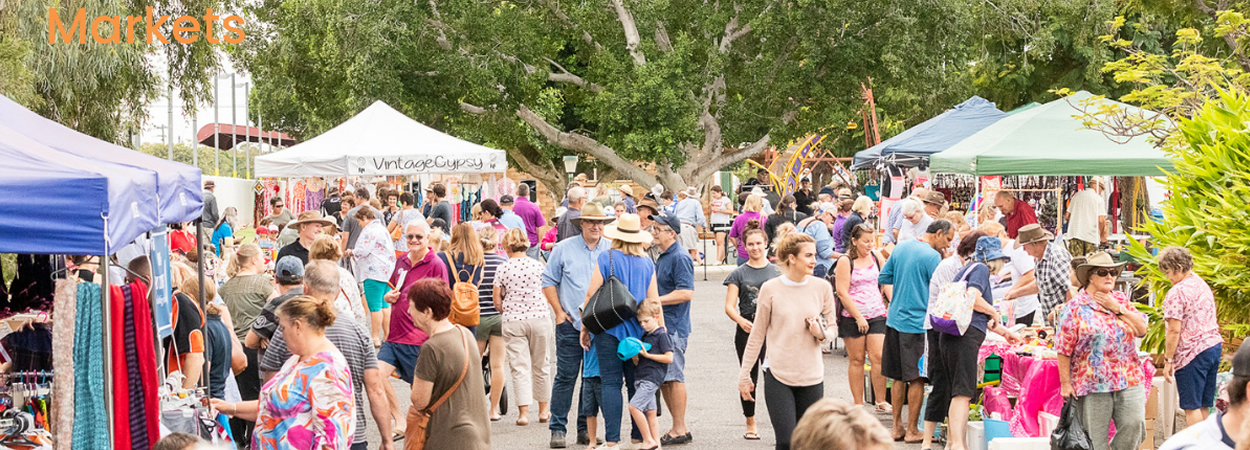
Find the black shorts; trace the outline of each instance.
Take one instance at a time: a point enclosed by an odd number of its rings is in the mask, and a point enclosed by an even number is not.
[[[844,317],[840,318],[838,325],[838,337],[845,339],[850,339],[859,338],[873,334],[885,334],[887,329],[885,316],[868,319],[868,333],[860,333],[856,321],[852,318]]]
[[[970,326],[962,337],[939,332],[936,333],[937,346],[930,344],[929,357],[930,374],[937,370],[942,372],[944,381],[949,387],[948,391],[951,398],[962,396],[972,398],[977,395],[978,373],[978,354],[980,347],[986,336],[986,332]],[[939,387],[935,384],[934,389],[938,391]]]
[[[926,335],[899,332],[891,327],[886,328],[882,361],[882,374],[887,378],[909,382],[921,379],[919,363],[925,351]]]

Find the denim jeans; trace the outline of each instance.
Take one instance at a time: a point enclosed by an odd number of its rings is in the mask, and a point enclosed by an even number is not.
[[[625,403],[621,393],[622,386],[626,387],[628,398],[632,398],[635,392],[634,376],[635,366],[631,361],[622,361],[616,354],[621,340],[607,333],[594,334],[594,344],[599,358],[602,396],[601,401],[601,409],[604,420],[605,442],[620,442],[622,414]],[[641,435],[636,425],[631,423],[631,439],[641,439]]]
[[[580,333],[569,320],[556,326],[555,334],[556,342],[556,373],[552,387],[551,404],[551,416],[549,428],[552,432],[567,433],[568,415],[570,411],[576,385],[582,372],[583,350],[579,341]],[[579,433],[586,430],[585,418],[578,416],[577,423],[577,429]]]

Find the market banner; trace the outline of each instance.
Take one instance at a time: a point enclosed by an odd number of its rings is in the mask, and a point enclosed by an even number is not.
[[[170,249],[168,241],[168,228],[163,225],[152,230],[150,243],[151,247],[149,257],[151,268],[152,280],[151,284],[153,312],[157,330],[158,339],[163,339],[172,335],[172,289],[170,283]]]

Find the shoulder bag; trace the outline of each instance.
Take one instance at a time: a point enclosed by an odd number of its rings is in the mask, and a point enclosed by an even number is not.
[[[601,333],[625,322],[632,317],[636,317],[637,302],[625,284],[614,275],[613,254],[609,249],[609,276],[595,294],[591,297],[582,314],[582,325],[592,333]]]
[[[465,331],[461,326],[456,325],[456,329],[461,335],[465,351],[464,362],[461,373],[455,384],[435,402],[429,405],[425,409],[419,410],[410,407],[407,417],[406,440],[403,450],[424,450],[428,436],[428,426],[433,413],[460,387],[467,373],[471,356],[469,340]]]
[[[398,224],[394,230],[390,233],[390,237],[392,241],[400,241],[403,237],[405,225],[402,219],[404,211],[402,208],[398,215],[398,217],[394,219]]]
[[[972,262],[965,266],[962,277],[958,280],[943,285],[929,315],[929,319],[933,330],[955,336],[962,336],[969,326],[973,316],[976,297],[971,292],[966,282],[967,278],[978,263]]]

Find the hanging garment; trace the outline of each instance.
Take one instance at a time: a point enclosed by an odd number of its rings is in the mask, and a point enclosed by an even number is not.
[[[299,214],[305,210],[306,191],[305,182],[301,180],[294,183],[291,187],[290,192],[286,195],[287,201],[287,206],[289,207],[293,214]]]
[[[84,449],[88,450],[109,449],[109,438],[104,396],[105,388],[103,376],[104,360],[102,337],[103,327],[101,309],[101,287],[93,283],[81,283],[77,285],[76,310],[83,312],[74,316],[74,400],[74,413],[72,439],[71,443],[74,450]]]
[[[77,292],[77,283],[66,279],[58,279],[56,283],[54,302],[53,329],[59,331],[54,334],[52,343],[54,376],[53,383],[58,388],[57,395],[53,396],[53,415],[51,422],[55,442],[68,444],[72,441],[75,386],[74,380],[75,370],[73,354],[75,337],[77,332],[75,328]]]
[[[36,323],[31,325],[29,329],[24,329],[10,333],[0,340],[0,344],[10,356],[12,361],[11,371],[48,371],[53,370],[53,340],[52,333],[47,324]]]
[[[36,255],[22,254],[17,256],[17,273],[10,287],[10,297],[8,302],[0,303],[0,318],[8,317],[32,309],[46,310],[51,307],[54,290],[51,275],[52,271],[49,257],[45,255]]]
[[[310,179],[307,184],[304,196],[306,209],[319,208],[326,196],[326,191],[325,182],[318,179]]]
[[[127,285],[113,288],[111,324],[113,367],[114,440],[118,448],[149,448],[159,439],[157,383],[155,343],[150,304],[146,298],[147,286],[139,280]]]

